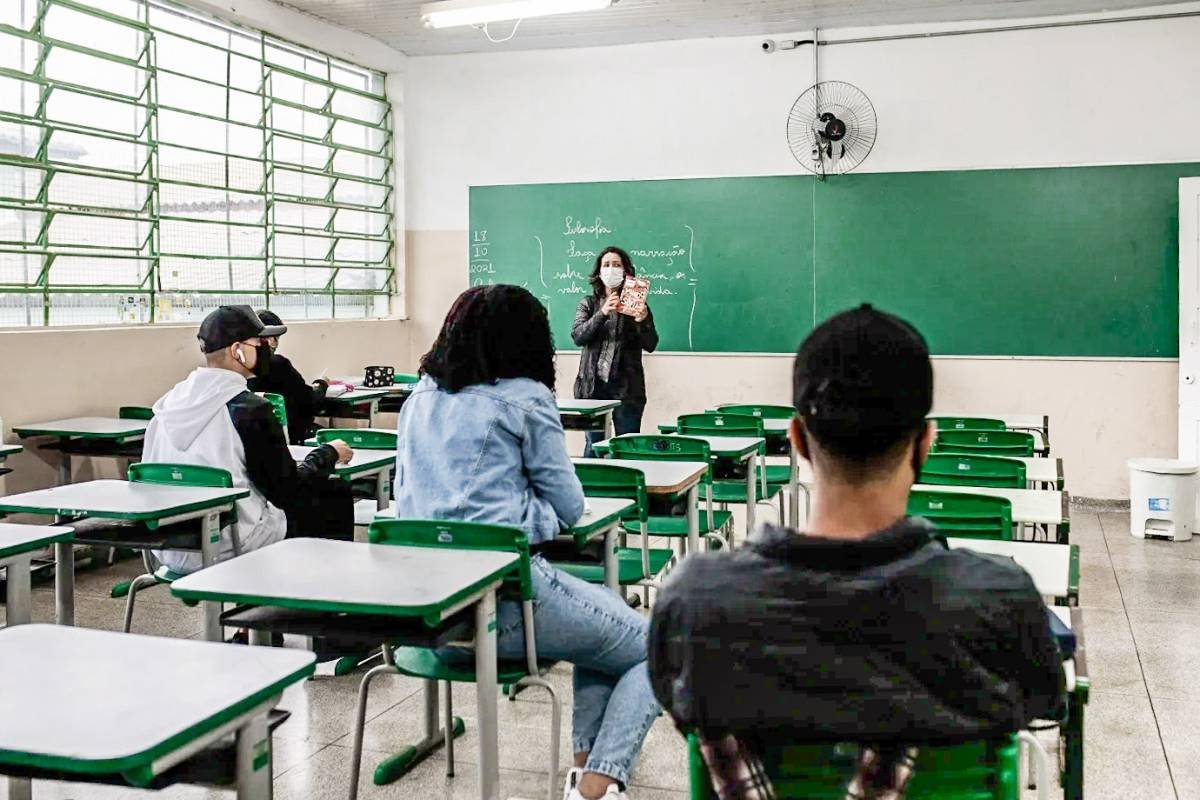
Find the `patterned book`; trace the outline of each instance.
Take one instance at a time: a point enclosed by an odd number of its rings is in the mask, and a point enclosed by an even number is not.
[[[645,308],[650,287],[649,279],[634,277],[626,277],[617,309],[619,313],[634,317],[642,313]]]

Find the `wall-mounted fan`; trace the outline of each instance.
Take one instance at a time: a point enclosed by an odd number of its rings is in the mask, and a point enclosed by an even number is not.
[[[846,173],[858,166],[871,152],[877,136],[877,118],[873,106],[865,94],[854,85],[839,81],[822,81],[809,88],[796,101],[789,114],[787,126],[788,142],[793,155],[802,166],[820,176]]]

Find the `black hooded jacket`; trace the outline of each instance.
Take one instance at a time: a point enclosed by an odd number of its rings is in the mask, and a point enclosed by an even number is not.
[[[698,730],[709,739],[727,734],[754,739],[765,733],[793,741],[858,741],[953,742],[1011,733],[1037,718],[1057,718],[1065,694],[1061,656],[1048,628],[1047,609],[1027,573],[1010,559],[947,547],[944,539],[923,519],[907,519],[860,542],[808,536],[765,525],[738,552],[689,555],[673,573],[658,597],[650,626],[649,665],[655,696],[683,730]]]

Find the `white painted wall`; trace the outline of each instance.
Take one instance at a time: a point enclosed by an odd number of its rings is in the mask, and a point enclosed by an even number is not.
[[[407,253],[414,359],[426,348],[452,297],[465,286],[469,185],[798,173],[783,132],[789,107],[812,80],[810,52],[761,53],[758,38],[733,38],[585,49],[409,58],[405,94]],[[1200,19],[1193,18],[824,47],[821,51],[820,77],[854,82],[872,98],[879,116],[880,138],[862,169],[879,172],[1200,160],[1200,105],[1191,102],[1200,65]],[[1175,452],[1175,364],[1171,362],[955,360],[938,362],[939,406],[1055,413],[1056,445],[1067,462],[1069,486],[1078,496],[1127,497],[1126,457]],[[648,424],[731,397],[786,395],[786,360],[652,356]],[[883,31],[823,31],[830,41]],[[1138,109],[1154,114],[1154,125],[1139,125]],[[721,370],[729,382],[709,380]]]

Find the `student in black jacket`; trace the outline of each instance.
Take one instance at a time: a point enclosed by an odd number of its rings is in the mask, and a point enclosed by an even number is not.
[[[758,763],[763,743],[856,741],[884,747],[864,754],[856,781],[870,780],[868,762],[883,752],[882,782],[904,783],[909,745],[970,740],[1016,732],[1034,719],[1056,717],[1065,692],[1061,656],[1048,628],[1048,613],[1030,577],[1010,559],[947,547],[944,539],[924,520],[906,517],[907,498],[931,444],[932,369],[925,341],[915,329],[897,318],[865,306],[835,316],[814,330],[800,347],[794,365],[792,444],[813,467],[814,500],[807,533],[763,525],[738,552],[688,555],[659,594],[650,626],[649,666],[656,697],[683,730],[700,732],[714,785],[722,798],[770,798],[771,788]]]
[[[287,414],[289,443],[302,444],[314,431],[314,418],[317,409],[324,398],[329,383],[321,378],[308,384],[289,360],[277,352],[280,338],[288,329],[274,312],[264,309],[256,313],[263,323],[279,333],[265,338],[270,350],[270,365],[264,376],[251,378],[249,388],[252,392],[275,393],[283,396]]]

